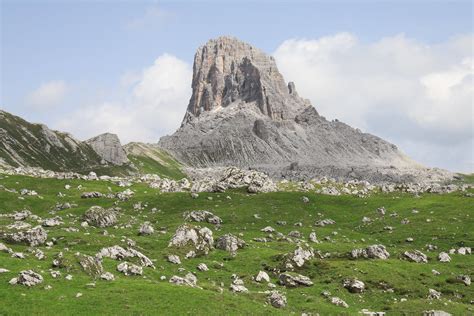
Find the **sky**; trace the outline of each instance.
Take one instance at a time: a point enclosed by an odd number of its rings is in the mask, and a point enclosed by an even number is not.
[[[83,140],[104,132],[117,133],[124,144],[133,141],[156,142],[162,136],[174,132],[179,126],[190,98],[193,56],[197,48],[209,39],[222,35],[232,35],[274,56],[278,66],[287,81],[294,81],[299,95],[309,99],[321,115],[329,119],[337,119],[392,142],[412,158],[430,167],[438,167],[461,172],[474,172],[473,81],[474,76],[473,57],[474,34],[472,1],[383,1],[172,1],[86,1],[0,0],[0,108],[33,122],[44,123],[52,128],[68,132]]]

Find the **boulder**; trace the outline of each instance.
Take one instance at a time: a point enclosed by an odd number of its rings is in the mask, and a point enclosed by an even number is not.
[[[85,221],[90,225],[98,227],[107,227],[115,225],[118,221],[118,213],[116,208],[105,209],[99,206],[91,206],[85,213],[83,217],[84,221]]]

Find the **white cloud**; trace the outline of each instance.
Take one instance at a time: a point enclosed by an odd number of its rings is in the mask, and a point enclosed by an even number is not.
[[[26,100],[29,105],[40,108],[48,108],[53,107],[59,105],[63,101],[68,89],[66,82],[58,80],[59,81],[52,81],[45,83],[41,85],[35,90],[28,95]]]
[[[129,81],[131,85],[124,88],[130,93],[122,99],[117,101],[100,102],[96,104],[83,106],[67,119],[63,119],[54,124],[55,128],[70,131],[77,136],[84,139],[106,132],[110,132],[118,134],[123,144],[132,141],[157,142],[160,136],[174,131],[179,125],[184,115],[187,104],[191,95],[191,83],[192,73],[190,65],[179,59],[169,54],[163,54],[155,60],[154,64],[142,71],[137,80],[135,75],[126,75],[121,78],[121,85]],[[133,80],[124,80],[124,78],[133,78]]]
[[[274,53],[278,65],[286,80],[294,81],[300,95],[309,98],[319,112],[330,119],[337,118],[347,123],[388,139],[398,145],[411,156],[421,162],[458,171],[473,171],[472,153],[473,149],[473,103],[474,93],[473,82],[474,72],[472,50],[474,37],[470,35],[457,37],[440,44],[428,45],[406,37],[402,34],[386,38],[370,43],[361,42],[356,36],[348,33],[342,33],[313,40],[303,39],[293,39],[283,42]]]
[[[165,10],[155,5],[155,6],[148,7],[142,15],[131,20],[126,23],[125,28],[130,31],[153,27],[163,25],[163,23],[169,20],[174,15],[169,11]]]

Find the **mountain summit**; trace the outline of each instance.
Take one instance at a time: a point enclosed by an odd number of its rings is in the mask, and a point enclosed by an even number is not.
[[[211,40],[197,50],[194,60],[191,98],[181,126],[174,134],[160,138],[159,145],[171,152],[180,160],[193,167],[227,166],[233,165],[258,169],[279,177],[310,177],[326,175],[341,178],[360,178],[378,181],[404,181],[427,175],[428,170],[413,161],[398,150],[396,146],[378,137],[362,132],[336,120],[328,121],[316,111],[309,101],[298,96],[294,82],[286,84],[278,69],[274,59],[258,49],[233,37],[220,37]]]

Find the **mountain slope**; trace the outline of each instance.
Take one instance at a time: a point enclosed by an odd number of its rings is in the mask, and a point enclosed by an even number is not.
[[[105,145],[105,154],[87,143],[77,140],[70,134],[49,129],[46,125],[30,123],[19,117],[0,110],[0,166],[7,167],[40,167],[47,170],[60,171],[66,171],[84,172],[95,171],[101,174],[117,175],[118,174],[128,174],[131,170],[130,166],[124,162],[119,164],[111,162],[107,154],[111,149]],[[116,150],[122,149],[120,142],[114,144]],[[94,141],[89,141],[92,145]],[[104,149],[104,145],[100,148]]]
[[[341,178],[362,178],[374,181],[404,181],[417,178],[426,178],[429,171],[406,156],[394,145],[376,136],[362,132],[338,121],[328,121],[316,111],[309,101],[298,96],[294,83],[285,84],[273,58],[246,43],[230,37],[218,37],[199,48],[195,56],[192,87],[193,93],[181,126],[173,135],[162,137],[159,142],[160,146],[172,152],[174,156],[191,166],[198,167],[233,165],[260,169],[278,177],[296,177],[333,176]],[[436,172],[435,178],[447,176],[445,172]]]
[[[130,160],[140,173],[144,173],[157,174],[164,177],[178,180],[187,177],[181,170],[183,165],[162,149],[155,144],[148,144],[133,142],[124,146],[128,159]]]

